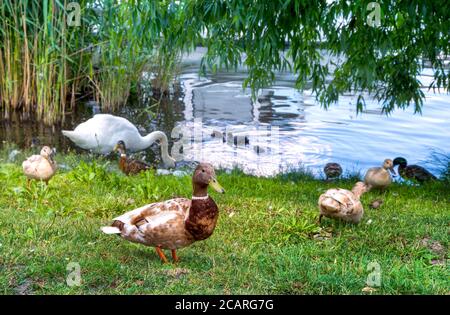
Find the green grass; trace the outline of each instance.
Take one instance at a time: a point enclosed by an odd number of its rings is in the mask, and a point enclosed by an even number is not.
[[[37,181],[27,190],[20,165],[24,155],[19,153],[14,163],[9,162],[4,150],[0,155],[0,181],[3,187],[0,193],[0,294],[289,294],[371,294],[362,292],[368,276],[367,265],[374,260],[381,265],[381,285],[372,294],[449,294],[448,239],[450,216],[450,189],[448,184],[437,183],[419,187],[395,184],[385,193],[369,192],[362,197],[366,212],[360,225],[347,224],[324,218],[321,228],[317,224],[317,199],[326,189],[336,186],[350,188],[353,182],[347,179],[337,183],[327,183],[304,176],[283,176],[269,179],[247,176],[239,172],[218,173],[218,179],[228,192],[222,195],[211,192],[220,209],[218,225],[212,237],[179,251],[181,263],[162,265],[153,248],[130,243],[118,237],[102,234],[99,229],[117,215],[142,205],[178,196],[189,197],[191,193],[190,177],[157,176],[149,172],[135,177],[126,177],[119,173],[115,162],[78,155],[58,156],[62,168],[47,187]],[[78,262],[81,268],[81,285],[69,287],[65,281],[69,273],[66,269],[69,262]],[[378,209],[370,209],[368,205],[374,198],[382,198],[385,203]]]

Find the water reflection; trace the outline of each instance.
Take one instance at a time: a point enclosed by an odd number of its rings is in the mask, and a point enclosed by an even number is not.
[[[182,94],[170,99],[162,99],[157,113],[149,104],[124,107],[116,114],[132,121],[143,134],[159,129],[170,135],[174,127],[189,130],[189,138],[185,144],[189,146],[186,150],[179,149],[180,133],[174,132],[170,145],[183,154],[184,161],[204,160],[223,168],[239,167],[247,173],[258,175],[273,175],[289,168],[301,165],[308,168],[316,174],[320,174],[324,164],[332,161],[339,162],[346,171],[362,170],[379,165],[386,158],[404,156],[413,164],[427,159],[432,149],[447,151],[450,140],[450,96],[446,94],[434,94],[430,91],[424,90],[426,97],[422,115],[413,115],[413,109],[397,110],[389,117],[382,114],[380,104],[366,95],[367,108],[358,115],[355,110],[356,96],[348,94],[342,96],[337,104],[326,110],[319,107],[310,91],[298,92],[293,88],[295,79],[291,74],[277,74],[278,84],[262,91],[259,97],[253,101],[249,90],[242,90],[242,83],[247,74],[241,69],[231,73],[218,73],[204,78],[197,76],[201,52],[185,57],[183,74],[179,77],[182,87]],[[20,117],[14,117],[11,123],[0,124],[0,139],[16,142],[21,147],[28,146],[33,136],[45,143],[58,147],[60,151],[74,148],[70,141],[61,135],[60,129],[72,129],[79,123],[88,119],[99,110],[98,105],[92,103],[67,117],[62,127],[49,128],[35,123],[23,123]],[[199,134],[201,145],[191,145]],[[194,133],[195,125],[201,123],[200,132]],[[158,146],[153,146],[151,152],[158,154]],[[424,84],[428,82],[429,77],[424,76]],[[192,149],[201,148],[198,153]],[[150,154],[149,159],[154,158],[154,154]]]

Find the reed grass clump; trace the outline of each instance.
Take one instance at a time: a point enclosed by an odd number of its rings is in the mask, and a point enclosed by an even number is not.
[[[5,0],[0,3],[0,101],[3,118],[9,118],[12,111],[19,110],[27,117],[34,113],[36,119],[41,120],[48,124],[52,124],[64,118],[65,111],[73,103],[68,97],[75,89],[75,84],[79,82],[72,77],[78,73],[80,64],[75,56],[78,47],[82,42],[76,39],[76,31],[67,25],[67,1],[50,0],[38,1],[24,1]]]
[[[158,52],[164,37],[160,29],[170,24],[171,15],[166,12],[171,2],[149,1],[151,2],[106,0],[101,1],[89,0],[70,1],[66,0],[5,0],[0,2],[0,107],[3,118],[9,119],[13,111],[20,111],[25,119],[34,118],[50,125],[63,121],[66,113],[74,109],[79,99],[89,96],[102,104],[102,111],[113,111],[126,104],[129,96],[138,84],[147,65],[156,65],[170,69],[174,68],[180,48],[173,46]],[[151,70],[165,74],[158,79],[162,86],[167,86],[174,71]],[[73,25],[70,20],[74,13],[74,7],[79,9],[80,25]]]

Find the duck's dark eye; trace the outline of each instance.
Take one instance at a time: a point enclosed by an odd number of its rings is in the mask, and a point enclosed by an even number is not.
[[[205,172],[204,168],[203,170],[202,168],[202,172]]]

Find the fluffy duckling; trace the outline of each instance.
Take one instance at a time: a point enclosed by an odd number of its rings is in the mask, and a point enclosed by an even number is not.
[[[192,199],[181,198],[177,198],[161,202],[150,204],[126,213],[114,219],[112,225],[107,227],[102,227],[102,231],[107,234],[118,234],[123,238],[129,241],[155,247],[157,253],[162,261],[166,263],[167,259],[161,249],[171,249],[173,261],[175,262],[179,261],[176,254],[176,249],[186,247],[197,241],[204,240],[212,235],[216,225],[219,213],[218,207],[212,198],[208,196],[208,186],[210,185],[217,191],[221,193],[225,192],[218,182],[216,178],[214,169],[212,165],[205,163],[200,163],[195,169],[192,180],[193,186],[193,194]]]
[[[48,181],[53,177],[57,169],[57,165],[53,158],[55,153],[50,147],[44,146],[41,150],[39,155],[33,155],[26,160],[22,163],[23,171],[27,179],[27,186],[29,187],[31,179],[42,180],[48,185]]]
[[[416,165],[408,165],[406,159],[401,157],[396,157],[393,162],[393,166],[399,165],[398,172],[402,178],[415,180],[421,183],[428,181],[434,180],[438,179],[436,177],[423,167]]]
[[[385,159],[381,167],[375,167],[369,168],[365,175],[364,179],[364,183],[368,186],[368,190],[371,190],[373,188],[384,190],[386,188],[391,184],[392,180],[390,172],[395,174],[393,167],[393,161],[390,159]]]
[[[342,174],[342,167],[337,163],[327,163],[324,168],[324,172],[326,176],[326,180],[337,178],[341,176]]]
[[[119,152],[120,156],[119,161],[119,168],[124,174],[129,175],[134,175],[140,172],[145,171],[152,169],[152,166],[142,161],[134,159],[128,158],[126,152],[126,147],[125,142],[121,140],[114,146],[114,152]]]
[[[363,207],[360,201],[360,196],[367,191],[367,186],[362,182],[357,182],[351,191],[344,189],[337,188],[335,189],[330,189],[320,196],[318,203],[320,212],[319,219],[320,224],[323,216],[336,219],[340,219],[348,222],[359,223],[364,213]]]

